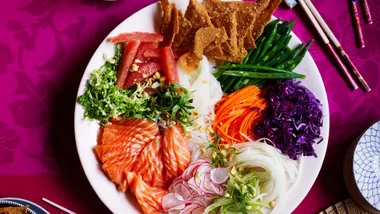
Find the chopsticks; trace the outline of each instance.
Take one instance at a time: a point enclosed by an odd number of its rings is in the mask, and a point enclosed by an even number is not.
[[[349,83],[353,89],[357,89],[359,87],[353,79],[350,73],[345,65],[341,60],[336,51],[331,45],[330,40],[338,51],[340,55],[346,62],[348,66],[358,80],[360,84],[364,89],[367,92],[371,91],[371,89],[358,70],[346,52],[344,51],[339,42],[327,24],[314,6],[310,0],[298,0],[304,10],[324,42],[335,59],[338,63]]]
[[[367,1],[368,0],[361,0],[361,2],[363,6],[365,14],[366,20],[368,24],[373,24],[373,22],[369,7]]]
[[[42,197],[41,200],[61,210],[69,214],[76,214],[76,213],[62,206],[57,204],[58,203],[53,202],[48,199]]]
[[[351,6],[354,19],[355,30],[358,41],[358,44],[360,48],[364,48],[365,46],[364,38],[362,30],[360,24],[360,20],[357,3],[356,4],[356,0],[351,0]]]

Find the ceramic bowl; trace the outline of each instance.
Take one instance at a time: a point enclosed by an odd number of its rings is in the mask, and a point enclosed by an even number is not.
[[[368,211],[374,213],[380,213],[380,120],[367,129],[359,139],[352,144],[346,156],[344,174],[346,186],[352,197],[358,204]]]
[[[36,204],[33,202],[20,198],[13,198],[9,197],[7,198],[0,198],[0,208],[3,207],[19,207],[23,206],[28,205],[28,214],[49,214],[49,212],[40,206]]]

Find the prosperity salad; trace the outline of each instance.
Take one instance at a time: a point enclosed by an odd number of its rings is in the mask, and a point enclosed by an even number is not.
[[[254,2],[205,0],[201,3],[196,0],[189,0],[189,5],[184,13],[167,0],[161,0],[161,33],[141,32],[126,32],[106,39],[116,47],[114,57],[104,56],[106,61],[103,66],[93,71],[84,92],[77,101],[85,108],[84,118],[97,121],[101,126],[94,151],[105,174],[122,192],[131,191],[135,196],[144,213],[262,213],[273,208],[281,203],[285,194],[297,180],[300,156],[316,156],[314,145],[322,140],[320,133],[323,116],[320,103],[310,91],[299,82],[305,75],[293,72],[305,55],[312,41],[292,49],[288,47],[295,22],[276,20],[268,23],[281,0],[258,0]]]

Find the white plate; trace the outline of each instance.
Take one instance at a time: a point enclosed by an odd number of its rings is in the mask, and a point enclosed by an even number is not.
[[[83,118],[84,108],[76,102],[75,111],[75,132],[77,147],[82,166],[89,181],[95,191],[99,197],[112,212],[118,214],[124,213],[131,214],[141,212],[134,198],[129,193],[125,194],[118,191],[115,186],[106,176],[100,168],[93,149],[97,142],[97,137],[99,126],[96,122],[91,122]],[[295,70],[295,72],[306,74],[306,79],[302,80],[302,84],[308,87],[322,103],[324,116],[321,134],[324,140],[315,147],[318,158],[310,157],[301,157],[301,161],[299,178],[294,186],[289,190],[282,203],[273,210],[272,213],[286,214],[292,212],[301,202],[309,191],[315,181],[320,170],[326,153],[329,131],[329,114],[327,97],[324,85],[316,64],[308,52],[303,61]],[[125,20],[112,31],[107,37],[114,36],[124,32],[142,31],[147,32],[159,32],[161,11],[158,2],[144,8]],[[78,91],[78,97],[84,93],[86,82],[90,77],[91,72],[95,69],[99,68],[104,63],[103,54],[105,53],[109,56],[113,56],[114,52],[114,46],[104,40],[100,45],[94,54],[89,63],[82,78]],[[178,8],[185,12],[188,1],[178,0],[174,0]],[[289,44],[292,48],[301,43],[301,41],[294,34]]]

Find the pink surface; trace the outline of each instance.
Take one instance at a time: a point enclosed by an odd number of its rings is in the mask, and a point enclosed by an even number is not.
[[[8,2],[0,7],[0,95],[2,99],[0,103],[0,196],[15,196],[37,200],[41,197],[49,197],[57,202],[81,213],[97,213],[91,208],[99,206],[99,210],[106,210],[86,181],[76,153],[73,128],[73,115],[76,92],[80,79],[89,60],[96,48],[109,32],[123,20],[138,10],[155,0],[120,0],[113,2],[106,2],[94,0],[18,0]],[[380,88],[379,84],[380,50],[380,0],[372,0],[368,2],[373,16],[374,25],[361,24],[367,48],[361,49],[356,48],[353,26],[349,12],[349,3],[344,0],[316,0],[314,3],[372,88],[372,93],[365,93],[361,90],[351,91],[339,73],[339,68],[334,64],[301,8],[297,6],[294,10],[288,10],[283,6],[276,11],[275,15],[286,20],[296,19],[295,33],[304,41],[314,38],[318,41],[312,45],[310,51],[319,68],[326,87],[330,106],[331,124],[331,134],[326,158],[318,179],[306,198],[294,213],[315,213],[326,207],[347,197],[342,175],[342,167],[345,153],[351,143],[367,126],[380,119]],[[70,178],[79,178],[83,182],[78,186]],[[29,184],[27,187],[9,187],[20,183]],[[88,197],[81,197],[85,192]],[[31,192],[24,192],[23,188]]]

